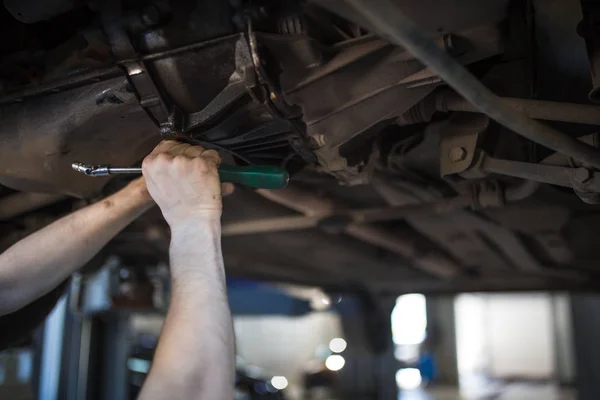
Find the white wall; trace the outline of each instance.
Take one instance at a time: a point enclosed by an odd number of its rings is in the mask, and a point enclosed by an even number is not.
[[[459,295],[455,303],[458,362],[460,374],[481,372],[485,372],[492,377],[505,378],[551,379],[555,377],[556,347],[552,298],[550,294],[542,293],[521,293],[517,294],[497,294]]]
[[[488,372],[495,377],[525,377],[535,379],[552,379],[555,370],[554,365],[555,355],[552,306],[550,294],[500,294],[490,295],[487,305],[487,331],[490,339]]]
[[[485,295],[477,294],[460,294],[455,299],[455,318],[457,361],[459,375],[464,376],[487,372],[488,358],[487,350],[488,342],[485,315],[486,311],[485,306]]]
[[[341,335],[341,326],[339,318],[336,314],[324,312],[317,312],[299,317],[275,316],[262,316],[258,317],[246,316],[234,316],[234,326],[236,335],[237,353],[246,362],[260,367],[268,374],[286,376],[291,383],[297,382],[311,360],[315,359],[316,352],[320,345],[328,347],[330,340]]]

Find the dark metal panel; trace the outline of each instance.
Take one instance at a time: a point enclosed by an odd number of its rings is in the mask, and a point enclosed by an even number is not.
[[[507,13],[508,0],[492,0],[488,1],[470,0],[456,0],[449,2],[445,0],[394,0],[415,23],[432,33],[453,32],[477,26],[497,23],[503,20]],[[343,0],[316,0],[315,3],[334,11],[350,20],[355,21],[367,29],[372,30],[368,23],[348,4]]]
[[[533,0],[535,33],[536,94],[543,99],[561,101],[587,102],[587,95],[592,87],[589,72],[589,67],[584,40],[577,33],[577,26],[582,18],[581,8],[578,1],[564,0]]]
[[[325,76],[311,84],[294,90],[288,94],[289,101],[302,106],[309,136],[324,135],[324,148],[317,151],[326,156],[353,137],[384,119],[391,119],[403,113],[432,91],[434,86],[409,89],[399,81],[423,68],[417,61],[406,62],[402,58],[403,51],[389,46],[362,58],[329,75]],[[341,169],[333,165],[327,165],[328,161],[324,158],[320,161],[331,170]]]
[[[109,80],[43,97],[32,98],[21,104],[7,105],[0,109],[0,119],[3,123],[0,129],[0,183],[17,190],[60,193],[80,197],[90,196],[98,193],[108,180],[104,178],[91,179],[72,170],[70,165],[73,161],[82,160],[95,164],[131,165],[141,160],[160,140],[157,129],[146,116],[124,78],[115,78]]]
[[[51,19],[56,16],[67,12],[75,7],[76,1],[72,0],[4,0],[3,3],[6,8],[14,18],[24,23],[31,24]]]
[[[233,100],[246,93],[246,86],[250,86],[252,79],[247,76],[252,73],[252,65],[250,53],[243,35],[231,35],[220,39],[207,42],[205,46],[174,54],[169,57],[162,57],[145,62],[154,73],[155,78],[160,84],[169,99],[186,114],[194,113],[204,108],[229,86],[241,84]],[[228,102],[221,101],[219,112],[233,101],[229,100]]]

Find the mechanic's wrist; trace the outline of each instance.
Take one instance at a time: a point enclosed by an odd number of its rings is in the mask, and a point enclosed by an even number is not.
[[[221,232],[221,212],[209,211],[205,212],[198,212],[178,218],[166,218],[171,230],[172,237],[193,235],[200,233],[204,236],[220,236]]]
[[[145,179],[142,177],[131,182],[122,190],[122,194],[132,201],[134,205],[146,208],[152,206],[154,202],[146,186]]]

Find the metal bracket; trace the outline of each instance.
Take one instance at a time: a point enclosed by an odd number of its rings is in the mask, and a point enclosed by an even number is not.
[[[139,103],[156,125],[160,127],[162,133],[171,133],[171,128],[172,124],[169,123],[169,108],[166,103],[152,77],[145,66],[144,61],[140,59],[123,25],[125,18],[122,13],[122,0],[112,0],[104,2],[101,14],[102,18],[102,24],[109,41],[114,56],[119,61],[124,68],[130,83],[136,91],[138,97]]]
[[[478,115],[459,113],[455,113],[448,121],[444,123],[442,131],[443,133],[440,137],[440,172],[442,177],[463,172],[470,168],[473,162],[479,135],[487,129],[489,122],[489,118],[484,115]]]

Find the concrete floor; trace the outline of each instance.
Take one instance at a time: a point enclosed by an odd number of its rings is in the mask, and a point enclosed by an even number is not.
[[[427,389],[418,389],[410,391],[405,391],[399,395],[399,400],[576,400],[576,392],[572,389],[563,389],[551,384],[511,383],[502,385],[498,384],[486,387],[466,389],[461,390],[455,387],[438,387]]]

